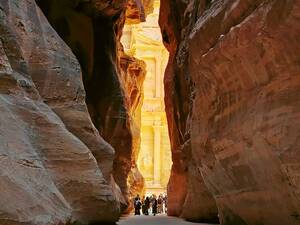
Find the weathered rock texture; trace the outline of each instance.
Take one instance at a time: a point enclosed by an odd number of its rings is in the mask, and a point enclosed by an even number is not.
[[[174,164],[169,189],[170,202],[169,207],[170,213],[180,215],[188,219],[196,215],[191,211],[198,210],[200,216],[206,218],[208,212],[203,211],[201,205],[211,204],[212,198],[201,201],[202,194],[207,192],[202,185],[193,186],[196,177],[201,184],[202,177],[209,191],[217,202],[221,223],[228,225],[237,224],[246,225],[280,225],[284,224],[295,225],[300,223],[300,174],[299,153],[300,67],[299,63],[300,57],[300,2],[283,0],[229,1],[187,1],[179,1],[162,1],[161,25],[165,43],[171,52],[170,63],[166,75],[166,99],[170,128]],[[177,180],[184,180],[185,187],[180,187],[181,193],[177,192],[179,186]],[[174,203],[175,197],[184,203],[182,208]],[[188,22],[183,21],[176,18],[187,18]],[[193,203],[198,202],[198,207]],[[194,201],[190,201],[190,196]]]
[[[85,94],[81,78],[81,72],[79,64],[72,52],[51,27],[33,0],[18,1],[14,0],[6,0],[0,2],[0,123],[0,152],[1,156],[0,175],[0,224],[30,224],[43,225],[72,223],[85,224],[100,221],[112,222],[117,220],[120,213],[119,201],[116,197],[117,187],[111,180],[112,163],[114,151],[112,147],[102,139],[92,123],[85,102]]]
[[[203,12],[205,4],[198,1],[184,1],[178,0],[176,1],[161,1],[160,18],[160,24],[164,43],[170,54],[169,62],[166,70],[164,82],[165,84],[165,102],[169,128],[169,133],[171,141],[172,155],[173,164],[168,189],[168,214],[174,216],[180,216],[189,220],[198,221],[217,221],[217,209],[215,201],[203,182],[200,172],[197,168],[197,162],[192,156],[190,135],[190,119],[192,91],[192,84],[189,73],[188,62],[189,51],[188,46],[188,37],[197,19],[198,11]]]
[[[143,95],[143,83],[145,78],[146,72],[146,66],[144,62],[133,57],[126,55],[122,49],[119,53],[121,66],[121,75],[125,90],[127,103],[129,109],[131,133],[132,133],[132,155],[131,168],[127,180],[127,184],[129,188],[128,193],[128,198],[132,199],[138,194],[142,194],[144,189],[144,179],[142,175],[138,169],[136,164],[138,156],[140,149],[141,137],[140,139],[141,125],[141,111]]]
[[[140,110],[142,95],[141,89],[145,74],[145,66],[142,62],[124,54],[120,42],[126,11],[137,22],[143,19],[151,7],[151,1],[148,1],[145,9],[142,1],[134,1],[134,7],[130,8],[126,1],[100,1],[36,0],[47,18],[47,20],[33,0],[20,1],[6,0],[0,4],[1,22],[1,68],[3,68],[0,85],[3,92],[3,100],[1,114],[1,149],[5,163],[14,163],[19,167],[26,167],[22,172],[18,168],[10,180],[28,176],[25,180],[6,182],[4,189],[11,189],[9,193],[4,192],[3,205],[8,195],[15,196],[16,200],[10,199],[11,204],[0,210],[3,221],[11,224],[23,222],[27,224],[51,224],[71,222],[86,223],[100,221],[116,221],[120,212],[119,201],[125,206],[129,191],[132,195],[142,190],[144,181],[135,164],[139,147],[139,124],[134,123],[135,114]],[[17,140],[10,140],[17,127],[21,126]],[[10,172],[11,167],[3,163],[3,177],[7,176],[5,168]],[[128,191],[128,184],[136,188]],[[16,194],[18,189],[24,189],[22,193]],[[37,165],[36,173],[30,172]],[[42,194],[45,199],[37,197]],[[33,110],[31,104],[36,105]],[[136,11],[140,12],[134,17]],[[25,208],[22,204],[28,204]]]
[[[128,0],[126,11],[126,23],[131,24],[137,24],[135,23],[145,22],[146,20],[147,15],[153,12],[154,8],[153,9],[153,4],[154,0]]]
[[[93,1],[89,2],[83,1],[39,0],[37,1],[51,24],[62,38],[73,51],[80,63],[82,69],[84,86],[87,94],[86,100],[91,117],[94,124],[104,139],[113,146],[116,152],[113,167],[113,177],[121,189],[124,199],[121,201],[126,205],[128,194],[129,192],[127,178],[131,170],[135,172],[135,177],[139,179],[133,182],[143,183],[143,179],[138,173],[135,164],[139,140],[139,129],[133,119],[135,111],[138,107],[141,101],[141,88],[144,77],[145,69],[143,63],[124,55],[120,40],[124,23],[127,16],[131,20],[136,22],[141,21],[146,14],[142,2],[138,0],[130,1],[113,1],[109,3],[105,3],[105,1]],[[103,167],[106,177],[112,172],[105,168],[109,168],[105,164]],[[143,187],[140,183],[138,187]]]
[[[99,1],[37,1],[46,16],[46,18],[33,0],[18,1],[14,0],[5,0],[0,3],[0,154],[1,161],[0,172],[0,223],[9,225],[22,224],[44,225],[73,223],[86,224],[97,222],[115,222],[121,213],[120,204],[126,205],[127,189],[127,177],[130,176],[129,185],[135,185],[138,192],[143,186],[143,180],[136,167],[136,161],[139,143],[139,125],[132,119],[140,108],[142,96],[142,84],[145,74],[145,66],[143,62],[125,55],[119,42],[125,17],[126,1],[114,1],[109,4]],[[47,20],[51,21],[52,28]]]

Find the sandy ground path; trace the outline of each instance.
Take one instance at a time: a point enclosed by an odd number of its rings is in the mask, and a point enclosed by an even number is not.
[[[130,216],[121,218],[117,225],[210,225],[212,224],[202,223],[193,223],[185,221],[179,218],[164,216],[166,215],[160,215],[156,216]]]

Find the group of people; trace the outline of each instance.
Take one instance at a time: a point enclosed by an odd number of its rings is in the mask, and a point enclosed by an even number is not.
[[[155,195],[151,195],[146,197],[145,196],[141,199],[139,195],[138,195],[134,198],[133,203],[135,211],[135,215],[141,215],[141,211],[143,215],[151,215],[162,214],[167,212],[167,195],[162,195],[161,193],[158,197],[158,199]]]

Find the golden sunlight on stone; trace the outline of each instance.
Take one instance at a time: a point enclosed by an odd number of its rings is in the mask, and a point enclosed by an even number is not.
[[[146,194],[154,193],[157,194],[166,192],[166,189],[170,174],[171,166],[171,154],[167,123],[164,102],[164,94],[163,77],[169,55],[163,44],[160,29],[158,24],[159,8],[159,1],[155,1],[154,6],[154,12],[147,16],[146,22],[134,25],[130,24],[125,25],[122,38],[122,42],[125,52],[130,55],[142,60],[146,63],[147,69],[147,73],[143,88],[144,90],[144,98],[141,113],[141,146],[137,164],[145,180],[145,190]]]

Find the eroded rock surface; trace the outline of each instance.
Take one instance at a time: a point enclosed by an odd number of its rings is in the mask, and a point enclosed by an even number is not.
[[[85,104],[85,94],[81,78],[81,71],[78,61],[67,46],[59,37],[50,25],[33,0],[16,1],[12,0],[0,2],[0,31],[1,35],[0,54],[0,142],[1,162],[0,179],[1,185],[0,202],[0,224],[30,224],[42,225],[74,223],[83,224],[100,221],[112,222],[117,220],[120,213],[120,205],[115,193],[117,189],[116,185],[110,181],[113,157],[114,151],[112,147],[102,139],[92,123]]]
[[[1,168],[1,182],[5,191],[1,195],[0,222],[7,224],[58,224],[73,223],[86,224],[99,221],[112,222],[117,220],[121,212],[120,205],[126,207],[128,194],[142,191],[144,181],[135,164],[139,147],[139,124],[135,124],[133,118],[141,105],[142,91],[141,89],[145,74],[145,66],[142,62],[124,54],[119,41],[126,16],[124,11],[137,10],[128,6],[126,1],[69,1],[65,0],[37,1],[43,12],[37,6],[34,0],[19,1],[7,0],[0,3],[1,63],[0,91],[2,102],[0,122],[1,129],[0,142],[3,161]],[[147,1],[147,9],[140,5],[138,17],[132,18],[140,22],[151,7],[151,1]],[[134,185],[135,189],[128,189],[128,185]],[[136,1],[135,7],[144,2]]]
[[[132,145],[131,168],[127,178],[128,192],[128,198],[132,199],[138,194],[142,194],[144,190],[144,179],[138,168],[136,163],[137,161],[140,149],[141,139],[140,135],[141,131],[141,110],[143,98],[143,83],[145,79],[146,73],[146,66],[144,62],[133,57],[126,55],[122,49],[119,53],[120,57],[122,81],[123,81],[128,106],[130,118],[130,125],[132,136]],[[128,210],[133,209],[131,204]]]
[[[248,225],[260,224],[265,225],[280,225],[284,224],[295,225],[300,223],[299,171],[299,115],[300,79],[299,75],[300,37],[300,3],[296,1],[275,0],[271,1],[258,0],[254,1],[162,1],[161,26],[165,43],[171,52],[170,63],[166,75],[166,100],[172,145],[174,164],[169,189],[169,196],[172,197],[169,206],[170,213],[182,216],[189,219],[195,215],[192,211],[196,210],[205,218],[208,213],[203,211],[202,204],[211,204],[211,198],[202,201],[200,196],[208,190],[216,200],[221,223],[227,225],[237,224]],[[185,190],[181,185],[180,194],[176,190],[176,180],[185,180]],[[182,208],[175,204],[176,200],[184,203]],[[197,190],[193,184],[196,179],[199,183]],[[205,192],[200,184],[204,182],[207,188]],[[187,25],[177,17],[187,19]],[[189,199],[200,199],[193,202]],[[197,207],[194,202],[200,203]]]
[[[192,100],[192,83],[190,76],[188,65],[189,48],[188,47],[188,37],[197,19],[198,11],[203,12],[205,4],[198,1],[184,1],[178,0],[176,1],[161,1],[160,18],[160,24],[164,43],[170,53],[169,63],[166,69],[164,82],[165,86],[165,99],[172,153],[173,166],[168,187],[168,214],[174,216],[180,216],[189,220],[196,221],[217,221],[217,209],[215,201],[205,185],[197,166],[197,162],[192,157],[190,133],[190,116]]]
[[[154,11],[153,5],[154,1],[155,0],[128,0],[126,11],[126,23],[131,24],[137,24],[135,23],[145,22],[146,20],[147,15]]]
[[[112,171],[113,178],[119,186],[122,192],[123,199],[120,199],[124,207],[128,201],[127,197],[129,192],[127,178],[132,168],[136,168],[135,162],[139,141],[139,128],[134,122],[133,117],[137,108],[141,101],[141,88],[144,77],[145,69],[142,63],[132,58],[130,59],[124,55],[120,42],[123,26],[126,18],[136,22],[141,22],[146,15],[144,8],[143,2],[138,0],[130,1],[112,1],[109,3],[106,1],[81,1],[71,2],[67,1],[37,0],[40,6],[53,27],[73,51],[80,63],[82,69],[84,86],[87,94],[86,100],[90,115],[95,126],[105,140],[114,148],[116,153],[114,159],[113,167],[108,163],[112,162],[109,155],[98,157],[103,160],[99,165],[102,169],[107,180]],[[140,179],[136,181],[143,184],[143,179],[139,176],[133,176]],[[138,169],[134,169],[135,173],[138,173]]]

